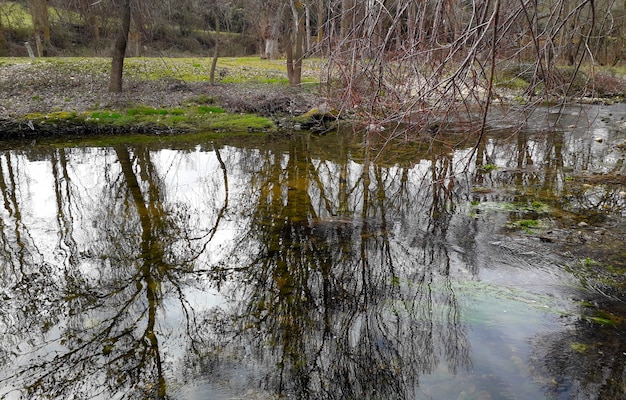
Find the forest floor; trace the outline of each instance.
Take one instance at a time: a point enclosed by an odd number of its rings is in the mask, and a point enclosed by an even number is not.
[[[108,93],[108,59],[67,59],[31,60],[22,59],[0,59],[0,138],[54,134],[55,129],[60,133],[71,133],[84,128],[81,123],[88,119],[89,127],[100,133],[120,133],[129,127],[133,132],[168,131],[188,131],[200,117],[197,112],[185,119],[185,115],[190,108],[210,108],[221,115],[221,130],[246,130],[246,124],[270,127],[280,115],[299,115],[320,104],[322,100],[315,92],[317,84],[307,84],[299,88],[290,87],[282,78],[281,63],[267,63],[262,68],[246,64],[246,59],[239,65],[229,64],[229,59],[219,68],[215,86],[208,82],[208,60],[195,59],[167,60],[127,59],[122,93]],[[101,118],[98,125],[92,115],[109,115],[142,109],[141,120],[124,118],[116,120]],[[242,114],[260,117],[252,123],[240,118]],[[225,123],[226,115],[232,115],[231,124]],[[200,124],[199,128],[211,129],[211,125]],[[164,117],[172,117],[169,124]]]

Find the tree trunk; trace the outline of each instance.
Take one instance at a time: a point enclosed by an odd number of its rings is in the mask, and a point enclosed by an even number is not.
[[[4,29],[3,27],[1,17],[0,20],[0,57],[2,57],[6,56],[6,43],[4,33]]]
[[[112,63],[109,87],[109,92],[122,92],[122,80],[124,59],[125,55],[130,28],[131,10],[130,0],[124,0],[121,7],[121,24],[116,39],[113,51]]]
[[[325,12],[323,0],[319,0],[318,2],[317,17],[317,45],[320,49],[321,48],[321,44],[324,38],[324,12]]]
[[[265,39],[264,59],[277,59],[279,54],[279,44],[278,39],[269,37]]]
[[[214,52],[210,72],[210,84],[215,86],[215,73],[218,60],[219,56],[220,32],[220,25],[221,21],[219,16],[220,10],[215,10],[215,33],[216,31],[215,37]]]
[[[303,48],[304,46],[305,24],[304,6],[300,0],[290,0],[291,16],[287,10],[285,21],[287,27],[292,26],[295,33],[295,39],[290,32],[293,29],[287,29],[285,35],[285,46],[287,61],[287,68],[288,78],[291,86],[297,86],[301,84],[302,68],[302,61],[304,54]]]
[[[293,79],[290,82],[291,86],[298,86],[301,84],[302,72],[302,64],[304,56],[304,48],[305,34],[304,17],[301,3],[298,1],[295,3],[298,3],[300,8],[295,10],[299,11],[298,12],[298,21],[296,25],[296,33],[294,55],[295,59]]]
[[[47,3],[47,0],[30,0],[29,3],[32,19],[35,37],[37,45],[37,52],[39,57],[45,56],[50,45],[51,41],[49,19]]]
[[[353,6],[352,0],[341,0],[341,11],[340,40],[346,40],[351,32],[352,24],[352,20]]]

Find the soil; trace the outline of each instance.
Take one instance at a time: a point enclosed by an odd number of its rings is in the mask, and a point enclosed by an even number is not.
[[[29,127],[21,117],[31,113],[45,114],[58,111],[79,112],[94,110],[122,110],[140,105],[151,107],[170,108],[180,106],[199,96],[212,98],[215,104],[232,113],[249,113],[278,119],[286,115],[299,115],[321,103],[320,97],[302,88],[296,88],[275,84],[223,84],[211,85],[206,82],[186,82],[174,79],[160,80],[141,80],[124,78],[123,93],[108,93],[108,75],[91,73],[83,75],[74,74],[70,75],[53,68],[46,69],[34,68],[27,63],[0,67],[0,137],[21,136],[28,133]]]

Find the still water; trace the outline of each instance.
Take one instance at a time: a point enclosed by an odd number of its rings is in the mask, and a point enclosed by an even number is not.
[[[626,151],[617,146],[626,141],[624,106],[565,110],[552,130],[541,129],[550,112],[524,130],[494,129],[478,143],[463,141],[458,133],[415,144],[367,143],[349,133],[324,136],[252,137],[178,143],[156,140],[142,144],[50,145],[16,143],[0,151],[0,260],[0,397],[7,399],[276,399],[626,399],[626,310],[624,293],[626,264]]]

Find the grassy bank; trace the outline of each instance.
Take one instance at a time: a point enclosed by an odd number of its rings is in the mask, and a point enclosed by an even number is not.
[[[288,87],[285,60],[262,60],[257,57],[221,58],[217,64],[216,85],[209,84],[211,58],[127,58],[124,71],[124,92],[120,94],[108,93],[110,58],[45,58],[33,60],[25,58],[0,58],[0,125],[2,137],[15,136],[51,135],[55,132],[77,133],[81,130],[100,133],[140,132],[144,133],[219,132],[271,132],[278,129],[278,122],[284,115],[299,115],[309,110],[318,101],[315,92],[320,61],[308,60],[304,75],[305,84],[299,88]]]

